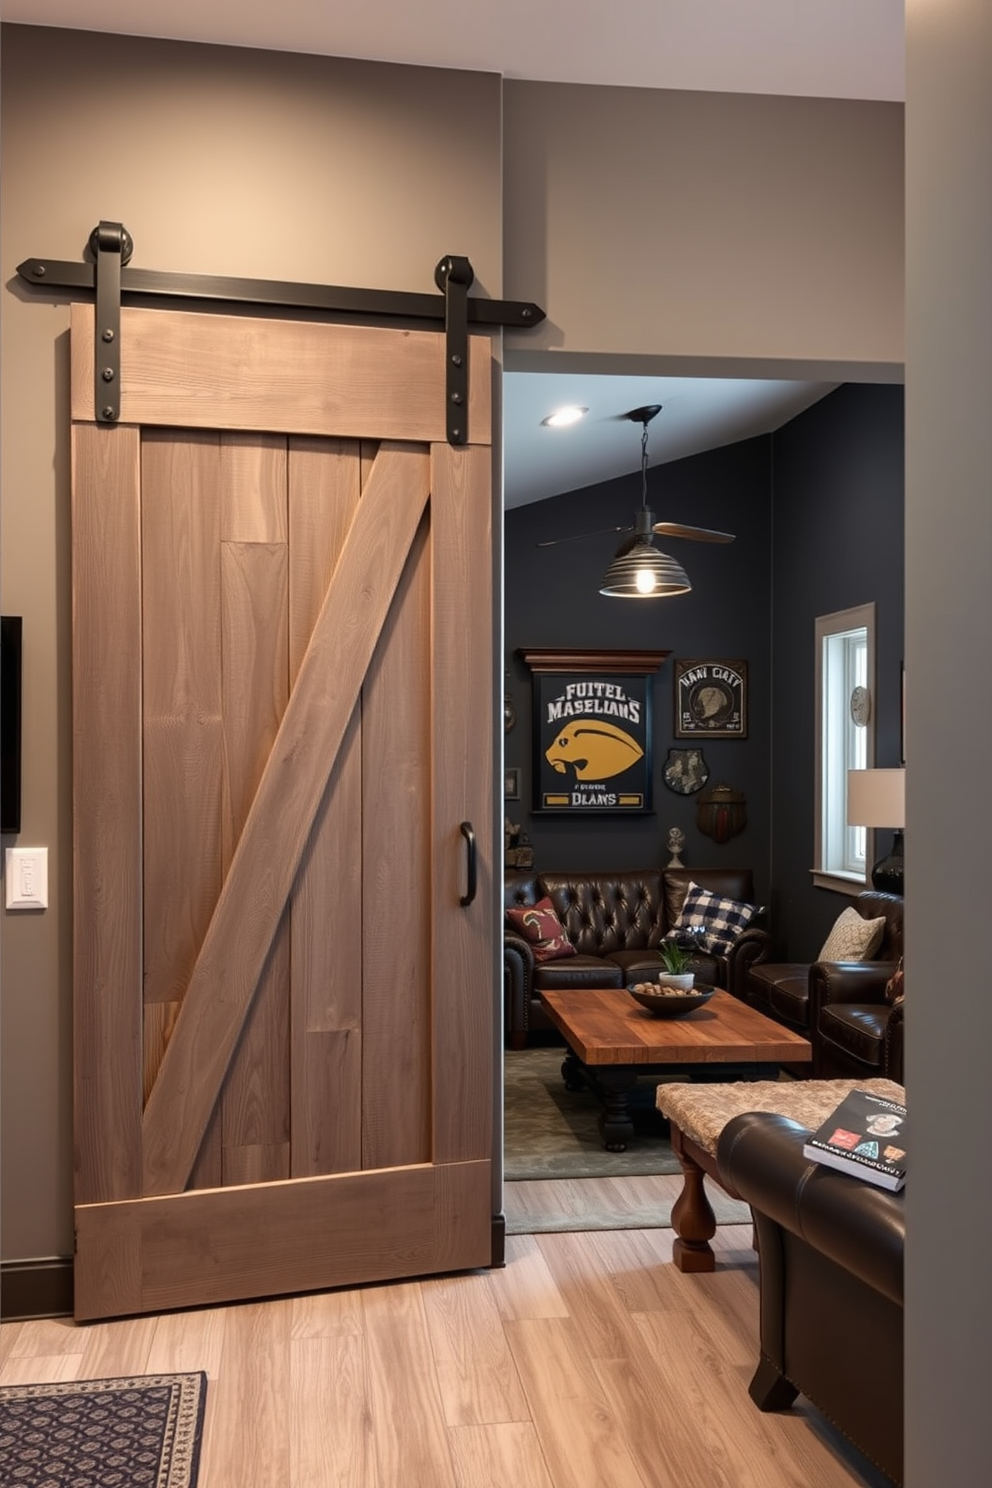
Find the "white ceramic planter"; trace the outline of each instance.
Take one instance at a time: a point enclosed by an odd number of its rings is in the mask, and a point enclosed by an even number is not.
[[[694,973],[686,973],[677,975],[661,971],[658,980],[660,986],[673,988],[684,991],[690,991],[694,985]]]

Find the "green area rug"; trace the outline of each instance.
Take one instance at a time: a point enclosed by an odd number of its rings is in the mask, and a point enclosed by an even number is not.
[[[0,1484],[29,1488],[174,1488],[196,1488],[207,1380],[203,1372],[8,1386],[0,1388]]]
[[[535,1048],[504,1053],[504,1175],[507,1180],[628,1176],[677,1173],[681,1170],[669,1144],[667,1124],[653,1105],[657,1081],[642,1080],[630,1103],[636,1137],[623,1154],[605,1151],[598,1127],[599,1103],[591,1091],[568,1092],[560,1075],[564,1047]]]

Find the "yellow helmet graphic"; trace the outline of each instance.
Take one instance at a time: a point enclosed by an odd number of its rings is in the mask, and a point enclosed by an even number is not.
[[[643,749],[633,737],[615,725],[588,719],[578,719],[560,732],[546,752],[546,759],[556,772],[564,774],[569,764],[574,765],[577,780],[603,780],[622,773],[643,757]]]

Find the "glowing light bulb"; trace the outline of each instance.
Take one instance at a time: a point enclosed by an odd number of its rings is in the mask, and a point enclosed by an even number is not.
[[[649,569],[641,568],[636,575],[636,586],[639,593],[647,595],[653,592],[657,586],[657,579],[655,573]]]
[[[546,426],[554,428],[566,427],[577,422],[588,412],[588,408],[577,406],[568,406],[560,409],[543,419],[542,423]]]

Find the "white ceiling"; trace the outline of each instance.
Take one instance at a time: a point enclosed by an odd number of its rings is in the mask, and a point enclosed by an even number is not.
[[[903,98],[903,0],[604,0],[370,0],[232,0],[211,4],[198,0],[0,0],[0,11],[6,21],[77,28],[497,72],[509,77],[663,88],[892,100]]]
[[[578,373],[514,373],[504,378],[504,503],[507,509],[601,482],[640,468],[641,424],[624,417],[629,411],[660,403],[662,411],[649,423],[648,448],[650,467],[774,430],[833,389],[837,384],[743,379],[612,376],[591,377]],[[578,423],[562,429],[543,426],[540,420],[565,405],[586,406],[590,412]]]
[[[579,0],[318,0],[241,0],[225,5],[193,0],[0,0],[3,21],[495,72],[514,78],[644,87],[898,101],[904,97],[904,0]],[[654,402],[664,405],[649,433],[652,465],[775,429],[830,390],[832,385],[743,380],[507,373],[504,390],[506,506],[515,506],[586,486],[639,468],[641,428],[622,417],[628,410]],[[581,424],[560,431],[541,427],[540,420],[564,402],[588,406],[590,413]]]

